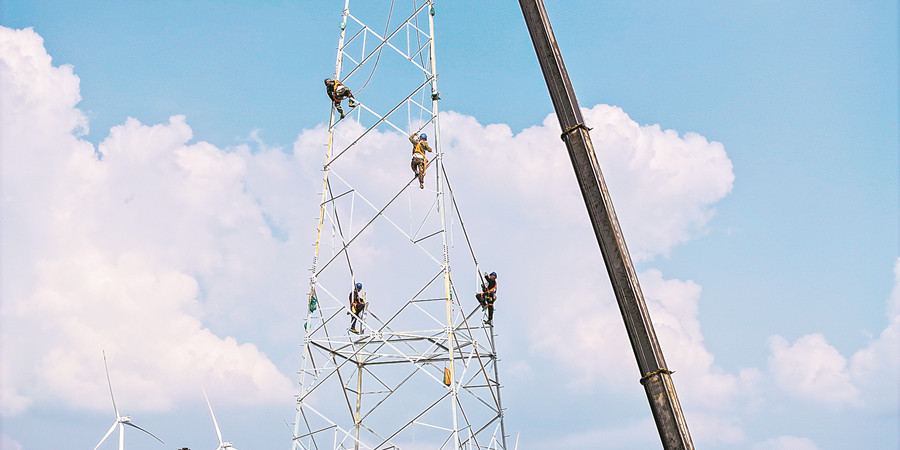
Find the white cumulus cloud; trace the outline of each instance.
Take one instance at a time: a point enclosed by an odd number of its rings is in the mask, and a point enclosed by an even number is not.
[[[0,435],[0,448],[11,450],[22,450],[23,446],[18,442],[4,434]]]
[[[822,334],[813,334],[801,337],[793,345],[778,335],[769,339],[770,352],[769,367],[778,385],[783,389],[799,396],[813,398],[829,404],[854,403],[858,400],[858,389],[852,384],[847,365],[847,359],[828,343]]]
[[[694,414],[687,414],[686,419],[689,425],[692,441],[700,446],[704,445],[721,444],[729,444],[733,445],[745,442],[746,436],[739,419],[732,417],[725,416],[719,413],[698,413]]]
[[[863,401],[870,406],[880,409],[896,411],[900,405],[900,383],[885,383],[884,380],[900,380],[900,257],[895,262],[893,270],[894,278],[894,285],[888,300],[887,315],[888,324],[877,337],[871,340],[866,347],[856,352],[850,359],[850,372],[852,377],[861,388]]]
[[[445,157],[452,173],[463,173],[477,180],[478,192],[466,192],[460,197],[480,199],[494,212],[476,226],[481,230],[497,228],[490,243],[496,252],[518,256],[501,271],[498,314],[514,316],[511,321],[531,324],[527,331],[533,349],[560,365],[560,380],[571,384],[573,389],[593,391],[635,385],[640,377],[605,270],[555,117],[550,114],[542,124],[514,134],[505,124],[481,125],[474,118],[455,113],[442,115]],[[618,107],[599,105],[582,110],[601,166],[632,254],[639,260],[650,260],[705,232],[716,203],[731,191],[734,175],[723,146],[691,132],[681,136],[675,131],[637,124]],[[731,375],[715,365],[714,357],[705,347],[698,316],[701,287],[694,282],[665,278],[659,270],[648,270],[639,276],[664,354],[683,399],[691,399],[687,419],[702,422],[733,405],[736,396],[752,392],[760,371],[750,368]],[[744,436],[736,419],[729,416],[700,434],[703,442],[736,442]]]
[[[604,379],[611,383],[634,381],[634,363],[615,300],[604,286],[608,281],[597,247],[589,228],[582,199],[554,115],[549,115],[543,124],[514,135],[506,125],[482,125],[470,117],[452,112],[442,116],[447,164],[477,180],[483,195],[471,193],[466,197],[486,200],[499,216],[511,211],[510,223],[528,223],[528,249],[535,257],[521,262],[520,270],[537,271],[531,279],[515,279],[512,284],[531,294],[520,299],[535,298],[534,304],[521,305],[541,323],[535,327],[534,346],[553,351],[555,357],[583,373],[586,379]],[[631,249],[647,257],[666,253],[674,246],[701,232],[713,214],[712,205],[730,192],[734,175],[723,146],[693,133],[685,136],[654,126],[639,126],[619,108],[600,105],[583,111],[588,125],[594,128],[591,136]],[[718,386],[710,402],[726,398],[735,390],[736,378],[714,370],[711,355],[705,350],[697,316],[700,287],[691,281],[664,280],[660,271],[650,271],[641,276],[659,330],[672,348],[672,359],[684,370],[704,374],[703,384]],[[501,232],[512,235],[510,246],[522,252],[518,225]],[[568,255],[565,264],[555,264],[558,255]],[[539,331],[550,327],[559,331],[548,336]]]
[[[780,336],[774,336],[769,339],[770,354],[769,369],[778,386],[790,394],[838,407],[847,405],[862,406],[878,410],[895,411],[900,403],[900,385],[894,382],[885,383],[884,380],[900,380],[900,257],[894,265],[894,286],[888,299],[887,312],[887,326],[863,348],[847,358],[827,342],[822,334],[812,334],[800,337],[792,344]]]
[[[701,234],[714,214],[713,205],[731,191],[734,178],[731,162],[721,143],[709,141],[696,133],[688,133],[683,136],[672,130],[662,130],[658,125],[640,126],[619,108],[606,104],[582,110],[587,125],[593,127],[592,142],[633,256],[640,260],[667,253],[675,246]],[[521,209],[532,213],[531,219],[556,227],[582,221],[584,207],[555,115],[548,115],[542,124],[513,135],[508,126],[500,124],[482,126],[474,118],[455,113],[447,113],[442,116],[441,126],[447,136],[444,143],[450,165],[461,165],[454,171],[476,176],[482,187],[496,197],[520,202]]]
[[[62,402],[74,407],[110,408],[100,350],[109,356],[111,378],[119,401],[133,410],[166,410],[183,397],[197,397],[201,384],[214,392],[226,392],[235,403],[275,402],[290,397],[291,383],[255,345],[214,333],[207,323],[209,306],[224,302],[204,281],[219,278],[258,281],[256,261],[274,256],[271,231],[257,200],[246,191],[249,152],[226,152],[205,143],[189,144],[193,133],[183,117],[175,116],[166,124],[146,126],[133,119],[115,128],[95,152],[93,145],[80,139],[88,124],[76,106],[80,100],[79,81],[69,66],[54,67],[37,33],[0,27],[0,145],[2,176],[2,306],[2,403],[5,416],[20,413],[36,402]]]

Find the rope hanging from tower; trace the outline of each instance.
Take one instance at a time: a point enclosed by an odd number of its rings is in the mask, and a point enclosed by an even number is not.
[[[362,87],[357,90],[357,93],[361,93],[366,87],[369,83],[373,76],[377,67],[384,47],[385,46],[381,45],[378,50],[378,54],[376,55],[376,59],[371,72]],[[383,35],[386,35],[389,29],[391,19],[394,6],[394,0],[392,0],[388,16],[387,21]]]

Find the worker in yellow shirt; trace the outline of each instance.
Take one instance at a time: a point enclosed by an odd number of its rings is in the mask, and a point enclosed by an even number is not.
[[[419,134],[417,138],[414,132],[409,138],[410,142],[413,144],[411,168],[420,181],[420,189],[424,189],[424,178],[427,165],[427,159],[424,152],[433,152],[427,141],[427,135],[424,133]]]

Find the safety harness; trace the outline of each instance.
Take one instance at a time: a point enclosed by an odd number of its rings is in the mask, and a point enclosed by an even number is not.
[[[337,80],[331,80],[331,89],[327,91],[329,96],[334,102],[338,102],[341,101],[336,98],[339,90],[339,88],[343,86],[341,82]]]
[[[420,139],[415,145],[413,151],[414,154],[418,153],[419,154],[424,158],[425,158],[425,152],[422,145],[422,141]]]

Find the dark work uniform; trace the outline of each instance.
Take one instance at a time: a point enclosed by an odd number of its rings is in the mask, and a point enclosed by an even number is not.
[[[359,295],[360,291],[359,289],[354,289],[349,296],[351,317],[350,330],[356,330],[357,318],[359,317],[361,320],[361,315],[365,307],[365,303],[361,300]]]
[[[494,307],[493,305],[496,300],[496,295],[497,285],[495,277],[485,276],[484,279],[485,280],[482,286],[483,292],[475,295],[476,297],[483,308],[486,307],[488,311],[488,322],[492,322]]]
[[[339,113],[341,118],[345,118],[345,115],[341,105],[342,100],[346,98],[350,99],[348,102],[351,108],[355,106],[352,93],[349,88],[348,88],[338,81],[329,79],[325,81],[327,95],[332,99],[334,107]]]

